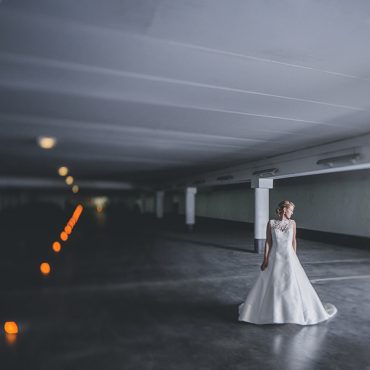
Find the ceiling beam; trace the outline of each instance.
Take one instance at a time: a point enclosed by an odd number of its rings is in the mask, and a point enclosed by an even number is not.
[[[46,189],[44,188],[53,189],[68,190],[69,187],[60,179],[40,178],[14,177],[5,176],[7,177],[0,177],[0,188],[4,188],[41,189]],[[101,181],[88,180],[79,180],[78,183],[79,188],[83,190],[85,189],[89,189],[117,190],[129,190],[134,189],[133,183],[127,182]]]
[[[193,186],[204,187],[238,183],[249,182],[255,177],[261,177],[274,179],[278,179],[347,171],[366,169],[370,169],[370,134],[368,134],[344,140],[341,140],[330,143],[288,153],[247,163],[243,165],[228,167],[223,169],[181,179],[175,182],[167,183],[162,187],[166,190],[181,189],[187,186]]]

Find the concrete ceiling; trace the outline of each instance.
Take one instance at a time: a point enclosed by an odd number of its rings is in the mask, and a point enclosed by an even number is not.
[[[61,165],[69,166],[76,179],[124,182],[128,181],[154,183],[269,157],[297,150],[364,134],[370,131],[370,1],[322,1],[306,0],[265,1],[257,0],[188,0],[184,1],[164,0],[62,0],[1,0],[0,5],[0,151],[1,177],[57,178],[56,169]],[[45,151],[36,146],[35,138],[41,134],[58,137],[56,149]]]

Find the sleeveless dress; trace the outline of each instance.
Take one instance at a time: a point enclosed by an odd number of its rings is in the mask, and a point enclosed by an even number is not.
[[[302,325],[312,325],[326,320],[337,314],[337,308],[333,305],[329,303],[323,304],[310,282],[292,246],[293,236],[293,226],[294,220],[273,220],[268,221],[270,222],[272,237],[272,247],[267,268],[263,271],[260,270],[258,277],[248,294],[244,302],[238,306],[239,315],[238,320],[257,324],[292,323]]]

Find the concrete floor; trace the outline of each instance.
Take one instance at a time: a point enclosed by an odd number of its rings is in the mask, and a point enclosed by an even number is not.
[[[12,319],[20,323],[21,331],[13,342],[3,334],[0,344],[1,369],[71,370],[76,369],[175,369],[179,370],[208,369],[316,369],[370,369],[370,251],[306,241],[298,239],[298,255],[306,272],[323,302],[333,303],[338,309],[338,314],[331,320],[317,325],[304,327],[290,324],[260,326],[237,321],[237,305],[242,302],[257,276],[262,256],[247,251],[253,244],[253,235],[248,231],[244,232],[226,228],[214,231],[198,229],[192,234],[155,227],[146,223],[113,228],[102,223],[83,226],[76,232],[60,254],[53,259],[53,273],[48,277],[39,277],[29,271],[37,269],[37,262],[42,256],[35,258],[2,261],[1,276],[1,322]],[[13,235],[12,242],[27,243],[30,249],[35,241],[27,240],[21,235]]]

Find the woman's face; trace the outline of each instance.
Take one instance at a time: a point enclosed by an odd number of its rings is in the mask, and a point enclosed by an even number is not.
[[[294,207],[289,206],[285,208],[285,213],[287,218],[291,218],[291,215],[292,217],[294,211]]]

